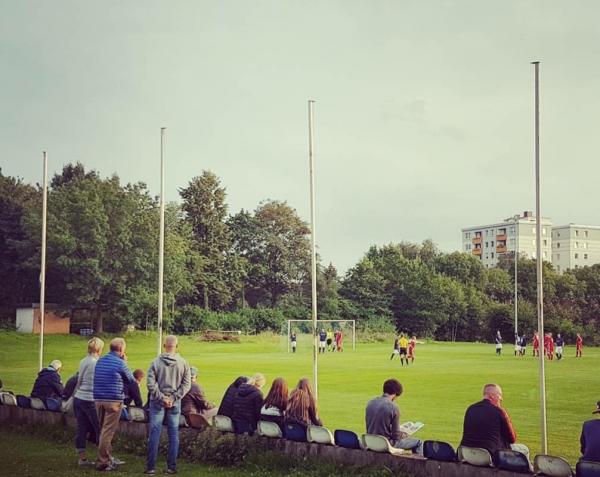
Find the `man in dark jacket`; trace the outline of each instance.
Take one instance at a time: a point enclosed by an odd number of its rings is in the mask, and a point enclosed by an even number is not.
[[[128,407],[133,405],[140,408],[143,408],[143,402],[141,397],[140,384],[143,380],[145,376],[145,372],[141,369],[137,369],[133,371],[134,381],[124,388],[124,405]]]
[[[517,437],[508,414],[501,406],[503,396],[501,387],[496,384],[485,384],[483,391],[483,400],[472,405],[467,410],[464,418],[463,435],[460,446],[485,448],[493,455],[498,450],[511,449],[522,453],[529,459],[529,450],[524,444],[516,444]]]
[[[265,378],[261,373],[256,373],[247,383],[240,385],[234,397],[232,419],[235,432],[241,434],[246,432],[251,434],[256,431],[258,422],[260,419],[261,410],[263,403],[263,396],[261,390],[265,383]]]
[[[44,401],[49,398],[54,398],[61,399],[64,391],[60,376],[60,372],[62,368],[62,363],[58,360],[53,360],[48,367],[39,372],[31,392],[31,397],[42,399]]]
[[[579,460],[600,462],[600,419],[592,419],[587,421],[583,425],[580,439],[582,456]],[[596,410],[592,412],[600,417],[600,401],[597,401]]]
[[[63,400],[67,400],[71,398],[73,395],[75,391],[77,384],[79,374],[77,371],[77,373],[69,378],[66,383],[64,387],[62,398]]]
[[[233,414],[233,403],[234,399],[239,387],[247,382],[248,378],[244,376],[240,376],[228,387],[223,397],[217,413],[219,415],[227,416],[231,418]]]

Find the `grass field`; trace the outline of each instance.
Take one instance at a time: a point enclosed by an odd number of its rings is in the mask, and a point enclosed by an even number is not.
[[[513,420],[520,442],[529,445],[533,455],[539,451],[539,420],[538,362],[531,357],[514,357],[507,346],[502,357],[496,357],[493,345],[466,343],[437,343],[417,345],[417,361],[411,366],[402,368],[397,358],[390,362],[391,343],[358,343],[357,350],[326,354],[319,359],[319,408],[324,424],[331,429],[344,428],[364,432],[364,408],[369,399],[380,394],[383,381],[393,376],[404,384],[405,392],[398,402],[402,412],[402,420],[420,420],[427,425],[416,435],[422,439],[432,438],[448,441],[455,445],[460,441],[464,412],[467,406],[481,398],[481,388],[487,382],[497,382],[503,387],[506,407]],[[299,342],[299,350],[295,355],[286,353],[286,340],[278,336],[242,337],[242,343],[200,343],[189,337],[182,338],[180,345],[182,355],[200,369],[200,381],[210,399],[218,403],[227,385],[236,377],[260,371],[267,376],[266,394],[273,378],[283,375],[292,388],[300,377],[312,377],[311,352],[308,338]],[[573,463],[579,456],[578,442],[582,422],[590,418],[595,402],[600,399],[600,349],[584,348],[584,358],[574,359],[574,347],[566,347],[565,360],[547,362],[547,404],[550,453],[563,456]],[[0,376],[6,389],[28,394],[32,386],[38,362],[38,337],[5,332],[0,334]],[[45,362],[58,358],[64,362],[63,381],[76,371],[80,359],[84,356],[86,339],[75,336],[48,336],[46,340]],[[127,337],[130,368],[147,368],[156,351],[156,335],[132,334]]]

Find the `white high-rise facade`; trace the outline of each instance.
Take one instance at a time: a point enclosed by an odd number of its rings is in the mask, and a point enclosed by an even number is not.
[[[563,272],[568,269],[572,269],[600,263],[600,226],[570,224],[566,225],[552,227],[552,262],[555,268],[559,272]]]
[[[473,255],[481,259],[483,265],[487,268],[495,267],[500,257],[505,254],[512,255],[516,249],[521,256],[536,258],[536,221],[531,212],[525,212],[521,215],[508,218],[499,223],[463,228],[462,233],[462,251]],[[543,260],[551,261],[552,257],[552,221],[547,218],[542,218],[542,254]]]

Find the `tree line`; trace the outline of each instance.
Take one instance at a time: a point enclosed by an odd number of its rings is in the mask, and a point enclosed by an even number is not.
[[[204,171],[179,190],[180,202],[167,204],[165,214],[165,259],[164,294],[166,327],[179,333],[208,329],[238,329],[255,332],[270,330],[280,332],[286,320],[310,318],[310,228],[286,201],[266,200],[252,210],[228,211],[226,188],[212,171]],[[157,303],[159,203],[143,183],[122,184],[117,174],[106,178],[78,163],[65,165],[50,181],[48,197],[46,302],[91,310],[97,331],[116,331],[131,323],[139,328],[155,324]],[[443,253],[428,239],[421,244],[401,243],[370,247],[362,258],[340,278],[334,264],[318,264],[318,303],[320,319],[356,319],[359,328],[372,333],[402,331],[439,339],[488,341],[498,329],[508,338],[513,334],[514,306],[513,258],[504,256],[497,268],[486,269],[476,257],[461,252]],[[0,172],[0,306],[9,317],[17,305],[39,301],[42,193],[39,185],[28,184],[18,177],[5,176]],[[600,264],[557,274],[549,263],[544,263],[545,312],[547,327],[570,338],[579,331],[588,341],[598,335],[600,304]],[[518,309],[520,330],[531,334],[536,329],[536,261],[519,256]]]

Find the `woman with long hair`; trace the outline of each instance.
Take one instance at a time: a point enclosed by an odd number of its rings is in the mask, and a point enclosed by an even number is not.
[[[318,410],[316,401],[310,382],[307,378],[301,378],[294,390],[290,394],[285,414],[285,418],[286,422],[292,422],[300,424],[304,426],[312,425],[321,426],[322,423],[318,416]]]
[[[261,409],[261,420],[263,420],[277,423],[283,430],[285,412],[288,401],[288,385],[284,378],[278,377],[273,382],[267,396]]]

